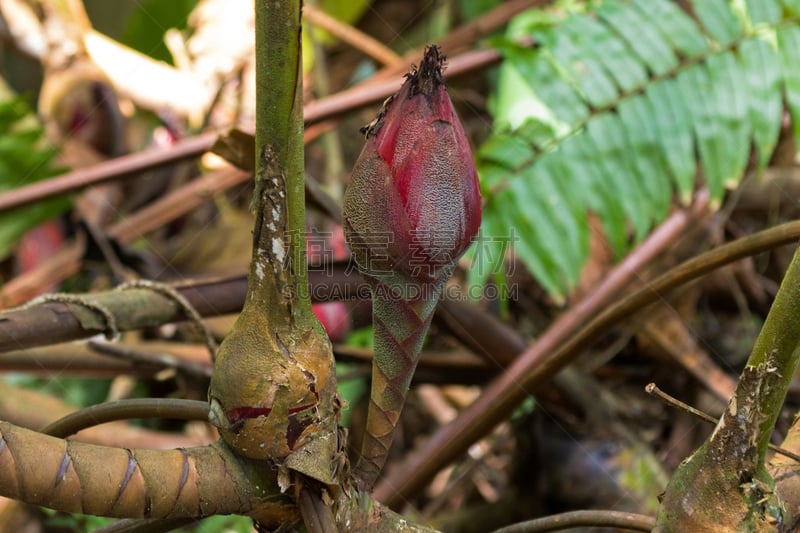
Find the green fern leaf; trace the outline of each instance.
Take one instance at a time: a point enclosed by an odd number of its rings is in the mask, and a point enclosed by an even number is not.
[[[675,80],[669,79],[664,79],[647,86],[646,93],[649,105],[653,113],[652,119],[661,141],[661,149],[671,173],[673,179],[683,203],[688,203],[694,186],[694,178],[696,171],[691,118],[689,112]]]
[[[650,222],[656,222],[663,219],[668,213],[671,203],[672,187],[669,170],[666,165],[666,161],[660,149],[659,133],[652,118],[654,113],[650,106],[649,99],[640,95],[620,102],[617,111],[624,126],[630,148],[628,155],[631,159],[645,192],[650,209],[651,218]],[[631,131],[639,132],[636,136],[629,135]]]
[[[774,45],[764,40],[747,40],[740,46],[740,55],[744,72],[749,73],[745,76],[746,88],[750,93],[747,99],[749,106],[749,121],[753,129],[753,140],[758,152],[758,160],[759,168],[765,168],[776,145],[780,130],[780,123],[783,111],[783,106],[781,90],[781,66],[780,59]]]
[[[633,0],[630,7],[642,15],[644,26],[651,26],[657,29],[663,38],[669,42],[675,51],[687,57],[698,57],[708,51],[709,44],[690,17],[683,12],[674,2],[660,0],[656,1],[648,0]]]
[[[700,20],[702,29],[715,41],[718,46],[724,47],[731,44],[742,35],[742,29],[731,7],[726,0],[703,0],[693,2],[692,6],[696,15]]]
[[[778,0],[747,0],[746,5],[749,17],[753,24],[759,24],[764,23],[768,25],[773,25],[779,22],[781,15],[781,7]]]
[[[656,75],[661,75],[677,67],[678,60],[674,52],[660,33],[658,27],[648,22],[649,16],[645,17],[642,13],[620,2],[609,2],[601,5],[597,14],[622,37],[628,45],[623,56],[629,61],[637,61]],[[643,72],[644,76],[631,86],[624,89],[629,91],[644,84],[646,80],[646,72]],[[631,58],[631,50],[635,56]]]
[[[796,68],[800,57],[800,27],[787,27],[779,29],[777,34],[783,70],[784,83],[787,102],[791,113],[794,132],[796,136],[800,134],[800,69]]]
[[[511,23],[508,36],[532,38],[538,45],[534,50],[509,39],[499,44],[506,60],[500,68],[498,92],[494,101],[495,132],[476,154],[486,202],[484,232],[514,232],[516,254],[557,301],[564,299],[577,283],[589,252],[588,213],[594,213],[602,224],[607,242],[619,258],[668,215],[675,191],[682,202],[687,203],[700,178],[708,187],[714,202],[719,203],[726,189],[737,186],[755,148],[759,168],[766,166],[778,139],[784,99],[788,104],[799,137],[800,125],[800,0],[714,0],[693,0],[691,18],[673,0],[607,0],[597,3],[596,11],[548,15],[523,15]],[[491,253],[472,253],[473,263],[480,275],[471,275],[472,281],[499,267],[497,245]]]

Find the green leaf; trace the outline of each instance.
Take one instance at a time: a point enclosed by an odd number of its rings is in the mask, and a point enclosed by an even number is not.
[[[458,4],[461,13],[464,19],[469,21],[494,8],[500,3],[500,0],[460,0]],[[339,4],[344,2],[335,2]]]
[[[662,37],[668,41],[677,52],[689,57],[698,56],[708,50],[708,43],[694,22],[673,2],[661,0],[632,0],[631,6],[642,16],[658,30]]]
[[[358,364],[336,361],[337,387],[337,392],[344,401],[346,407],[341,410],[341,417],[340,424],[344,427],[349,427],[349,418],[351,411],[350,406],[354,406],[368,391],[366,380],[363,377],[354,379],[353,374],[358,372],[360,367]],[[352,332],[345,343],[348,345],[355,345],[350,343],[350,339],[354,337]],[[368,328],[371,339],[373,336],[373,328]]]
[[[217,515],[203,519],[201,523],[193,530],[196,533],[248,533],[253,531],[253,522],[249,517],[232,515]]]
[[[720,202],[726,189],[737,186],[755,149],[759,167],[767,164],[777,141],[782,119],[782,101],[787,101],[800,139],[800,23],[772,0],[759,4],[749,0],[694,0],[694,21],[671,0],[606,0],[588,4],[587,12],[561,12],[565,19],[527,14],[523,23],[512,23],[514,39],[532,38],[538,47],[529,49],[509,40],[499,43],[506,59],[500,68],[495,131],[478,152],[478,166],[486,201],[486,227],[515,229],[520,240],[514,244],[519,257],[548,291],[560,300],[576,285],[588,253],[588,214],[597,215],[609,244],[619,259],[668,215],[676,189],[683,203],[688,203],[699,179],[707,184],[714,203]],[[492,261],[473,255],[475,265],[498,267],[499,247],[490,248]]]
[[[691,4],[696,15],[700,20],[707,34],[716,40],[720,45],[725,46],[730,44],[738,38],[742,33],[742,29],[735,15],[725,0],[694,0]]]
[[[171,0],[167,2],[159,0],[144,0],[137,3],[137,9],[133,10],[129,17],[121,39],[123,43],[144,54],[159,60],[172,63],[172,57],[164,42],[164,34],[168,28],[186,29],[188,16],[197,4],[199,0]]]
[[[501,225],[507,228],[515,228],[521,238],[515,244],[515,249],[521,260],[531,268],[546,291],[559,301],[564,300],[564,280],[560,278],[558,266],[549,252],[555,244],[547,241],[541,233],[539,223],[542,219],[533,213],[525,202],[527,196],[523,190],[523,180],[514,180],[497,198],[495,204],[495,213],[498,217]]]
[[[80,514],[67,514],[43,507],[39,507],[44,516],[44,524],[48,530],[54,530],[93,531],[112,524],[114,519],[90,515]]]
[[[471,259],[472,268],[468,271],[468,282],[471,294],[473,287],[480,286],[488,278],[503,271],[503,263],[510,246],[514,244],[519,238],[516,228],[505,225],[500,215],[497,202],[488,202],[484,212],[481,228],[466,256]]]
[[[28,374],[5,374],[1,379],[14,386],[31,389],[63,399],[65,403],[77,407],[84,407],[105,401],[109,392],[110,380],[106,379],[67,377],[60,377],[55,375],[47,378],[34,377]]]
[[[598,156],[596,162],[598,170],[602,173],[601,182],[607,195],[600,195],[611,203],[619,203],[633,225],[637,240],[643,238],[650,226],[650,214],[641,183],[636,179],[631,170],[627,147],[620,121],[615,114],[607,113],[594,117],[588,122],[587,134],[589,142],[593,144],[592,149]],[[614,247],[616,254],[621,257],[627,246],[625,240],[618,239],[618,245]]]
[[[510,127],[517,128],[530,119],[535,119],[556,125],[558,121],[549,108],[544,105],[533,89],[516,67],[514,62],[509,61],[504,63],[500,68],[498,79],[499,88],[495,96],[492,100],[492,111],[495,118],[494,127],[495,131],[501,131]]]
[[[587,54],[585,48],[586,43],[582,42],[583,34],[566,22],[558,36],[559,40],[553,48],[554,57],[566,71],[568,71],[574,84],[580,89],[582,97],[586,99],[591,106],[598,107],[603,107],[617,98],[617,89],[612,78],[607,74],[601,62],[593,55]],[[569,21],[579,20],[574,18]]]
[[[43,146],[43,131],[32,119],[33,113],[22,98],[13,98],[4,102],[0,102],[0,191],[5,191],[41,180],[51,176],[58,171],[50,165],[55,153],[54,148]],[[13,250],[19,239],[26,231],[39,224],[64,212],[70,205],[66,198],[57,198],[27,207],[0,214],[0,260],[6,258]]]
[[[589,112],[587,107],[570,82],[565,79],[563,69],[548,51],[538,53],[532,50],[516,50],[507,53],[506,57],[513,62],[524,79],[529,81],[533,79],[538,81],[533,87],[535,94],[549,107],[553,121],[552,126],[557,133],[562,133],[570,125],[588,117]]]
[[[646,92],[650,108],[653,112],[653,122],[659,134],[661,150],[676,186],[684,202],[688,201],[694,186],[694,177],[696,170],[693,141],[692,120],[683,98],[675,81],[670,79],[666,79],[648,86]]]
[[[703,69],[690,69],[679,74],[677,80],[686,101],[689,111],[693,118],[693,125],[702,162],[706,180],[712,199],[718,200],[722,197],[724,180],[723,163],[724,155],[720,144],[722,135],[721,130],[722,126],[716,116],[716,106],[712,100],[713,84],[708,75]]]
[[[745,78],[741,65],[731,51],[709,56],[708,61],[709,78],[713,81],[714,89],[712,95],[713,101],[716,105],[716,115],[721,124],[721,143],[720,152],[724,154],[722,169],[722,178],[724,187],[733,188],[738,185],[749,157],[752,128],[747,120],[749,109],[745,84],[741,83]]]
[[[621,102],[618,108],[618,112],[620,119],[623,123],[630,149],[628,153],[632,161],[649,204],[648,210],[653,223],[662,220],[668,213],[671,203],[672,186],[670,182],[670,174],[661,152],[658,137],[659,133],[652,119],[654,113],[650,107],[650,100],[643,96],[638,96]]]
[[[69,208],[70,203],[66,198],[41,202],[28,208],[7,212],[0,215],[0,258],[8,257],[17,245],[19,239],[30,229],[62,213]]]
[[[615,80],[621,91],[631,91],[639,87],[646,79],[645,70],[635,57],[631,56],[630,50],[623,41],[610,28],[590,17],[582,16],[570,19],[574,21],[573,32],[581,37],[586,55],[595,58]]]
[[[774,25],[780,21],[781,13],[781,8],[778,0],[746,0],[747,11],[753,24],[757,24],[764,23],[770,25]]]
[[[743,42],[740,48],[740,53],[748,95],[749,113],[749,121],[752,126],[754,143],[758,150],[758,163],[760,168],[764,168],[768,163],[777,142],[783,110],[781,87],[781,64],[775,45],[765,39],[752,39]]]
[[[744,121],[747,110],[741,82],[742,77],[737,61],[730,52],[709,56],[707,63],[708,69],[697,68],[689,69],[679,74],[677,79],[694,120],[694,129],[706,180],[712,199],[716,201],[720,201],[726,185],[737,183],[749,154],[749,125]]]
[[[510,162],[520,162],[529,161],[533,155],[531,143],[522,135],[516,135],[509,133],[495,135],[490,139],[478,150],[478,155],[483,162],[487,165],[493,163],[502,168]],[[485,187],[490,188],[507,179],[507,176],[487,172],[481,176],[481,181]],[[494,176],[498,176],[496,180]]]
[[[635,71],[638,66],[642,73],[632,72],[631,77],[637,80],[628,90],[644,84],[646,80],[646,71],[637,63],[632,61],[632,56],[642,61],[653,74],[660,75],[675,68],[678,64],[677,57],[667,43],[660,34],[657,27],[649,23],[641,13],[618,0],[602,3],[598,11],[598,15],[624,38],[630,48],[625,50],[621,57],[621,61],[626,59],[635,66],[626,66],[628,70]],[[642,79],[638,79],[641,74]]]
[[[795,15],[800,15],[800,0],[782,0],[782,5],[790,14]]]
[[[794,133],[796,138],[800,138],[800,71],[797,67],[800,56],[800,28],[794,26],[789,27],[780,28],[777,33],[783,70],[783,74],[785,91],[785,97],[791,113]]]
[[[564,274],[571,270],[571,247],[565,244],[564,238],[570,231],[567,213],[560,196],[555,194],[551,175],[541,171],[543,167],[539,164],[529,168],[530,174],[524,179],[515,180],[508,193],[514,196],[514,201],[518,208],[527,214],[534,213],[531,219],[537,238],[534,244],[551,262],[550,275],[557,280],[558,286],[569,287],[569,280]]]
[[[600,219],[613,250],[619,255],[627,246],[626,228],[627,217],[621,205],[615,201],[615,194],[611,185],[603,179],[604,174],[597,164],[594,147],[587,135],[578,135],[564,141],[560,146],[563,157],[562,161],[565,168],[569,169],[569,174],[574,182],[574,190],[585,196],[587,205]]]
[[[575,288],[579,280],[580,270],[575,265],[582,265],[586,262],[589,252],[589,240],[590,234],[587,219],[583,216],[585,199],[573,190],[570,181],[564,179],[566,173],[563,163],[563,159],[554,152],[541,158],[536,168],[539,190],[543,197],[552,207],[555,212],[552,220],[557,230],[560,234],[560,247],[563,251],[568,266],[562,272],[566,280],[567,289]]]

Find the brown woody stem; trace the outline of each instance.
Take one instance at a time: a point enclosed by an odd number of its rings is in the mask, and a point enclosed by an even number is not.
[[[188,449],[152,450],[114,448],[58,439],[0,421],[0,495],[62,511],[112,517],[147,518],[199,517],[214,514],[249,514],[266,499],[289,515],[296,517],[296,508],[288,497],[280,494],[275,473],[268,468],[257,474],[259,480],[250,479],[254,474],[246,469],[245,464],[221,443]]]

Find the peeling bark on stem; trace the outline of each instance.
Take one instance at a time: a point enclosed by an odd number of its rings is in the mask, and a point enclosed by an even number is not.
[[[656,530],[660,532],[683,531],[717,531],[721,530],[758,531],[778,530],[782,527],[785,511],[764,463],[770,437],[800,359],[800,248],[797,248],[743,372],[733,397],[711,436],[695,453],[681,464],[668,485],[658,518]]]
[[[331,345],[313,314],[308,296],[308,277],[304,258],[305,248],[302,88],[300,37],[300,2],[296,0],[281,2],[256,0],[256,71],[257,97],[255,189],[252,206],[256,219],[247,294],[243,309],[232,330],[221,345],[215,364],[209,391],[211,421],[217,426],[223,439],[239,454],[252,459],[269,459],[281,467],[299,472],[328,485],[337,481],[338,427],[339,400],[336,391],[335,369]],[[290,476],[283,469],[284,485],[289,483]]]

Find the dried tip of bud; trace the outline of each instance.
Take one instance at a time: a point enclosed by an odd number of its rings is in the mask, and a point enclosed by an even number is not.
[[[446,58],[437,44],[426,46],[423,58],[419,68],[414,65],[411,70],[406,76],[410,83],[409,97],[419,93],[425,94],[427,96],[431,96],[436,88],[444,83],[442,73],[446,66]]]

